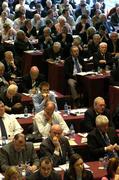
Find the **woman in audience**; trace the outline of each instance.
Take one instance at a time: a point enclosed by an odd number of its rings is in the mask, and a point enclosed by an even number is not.
[[[1,34],[2,36],[2,42],[9,40],[14,40],[14,39],[16,36],[16,30],[12,28],[11,27],[9,23],[4,23],[3,28],[3,30]]]
[[[119,159],[115,157],[111,158],[110,157],[107,167],[107,175],[101,178],[101,180],[113,180],[114,179],[116,174],[118,173],[117,170],[119,170]]]
[[[17,167],[13,166],[10,166],[5,172],[5,176],[4,180],[22,180],[22,178],[21,178],[18,170]]]
[[[91,171],[85,169],[84,166],[83,160],[81,156],[78,154],[73,154],[70,159],[69,165],[69,169],[65,172],[64,179],[65,180],[75,180],[79,179],[86,180],[93,180],[93,176],[91,172]]]

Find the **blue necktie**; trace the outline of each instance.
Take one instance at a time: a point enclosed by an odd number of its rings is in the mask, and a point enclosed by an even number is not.
[[[75,59],[75,63],[76,67],[78,73],[81,71],[80,66],[77,59]]]
[[[7,135],[5,127],[1,116],[0,118],[0,122],[1,134],[2,137],[6,137],[7,140]]]

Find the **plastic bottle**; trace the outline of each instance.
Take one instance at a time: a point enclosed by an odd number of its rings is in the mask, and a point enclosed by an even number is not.
[[[27,117],[28,115],[28,110],[27,106],[25,106],[24,111],[24,116]]]
[[[68,106],[67,102],[65,102],[64,107],[64,113],[67,114],[68,114]]]
[[[75,134],[75,130],[73,124],[71,124],[70,129],[70,134],[71,138],[73,138]]]

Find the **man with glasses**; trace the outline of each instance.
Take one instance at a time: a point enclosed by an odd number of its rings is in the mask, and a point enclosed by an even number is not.
[[[49,137],[42,142],[40,146],[40,150],[39,155],[40,157],[44,156],[48,156],[53,159],[54,166],[58,166],[59,165],[64,164],[66,163],[66,159],[71,157],[70,156],[73,154],[73,151],[69,144],[69,143],[66,137],[64,137],[62,133],[63,133],[63,131],[60,125],[59,124],[55,124],[51,126],[50,130]]]

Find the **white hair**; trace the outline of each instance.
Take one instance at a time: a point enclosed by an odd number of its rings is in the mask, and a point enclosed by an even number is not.
[[[96,118],[96,126],[99,127],[109,123],[109,119],[104,115],[98,115]]]

